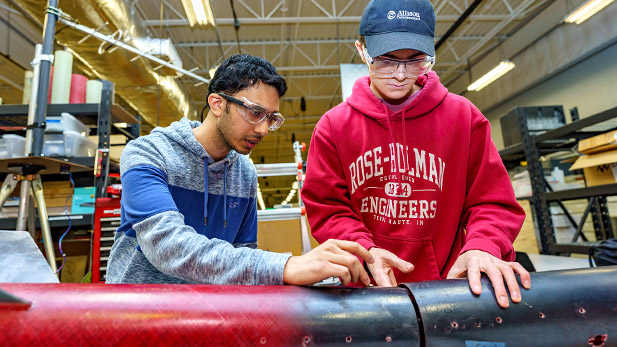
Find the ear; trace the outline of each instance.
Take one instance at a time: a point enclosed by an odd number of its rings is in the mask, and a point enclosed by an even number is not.
[[[363,45],[357,40],[356,39],[355,44],[356,48],[362,60],[365,64],[367,63],[365,59],[365,56],[363,50]]]
[[[211,113],[217,118],[223,115],[225,105],[223,101],[224,98],[223,98],[217,94],[213,93],[208,96],[208,103],[210,110]]]

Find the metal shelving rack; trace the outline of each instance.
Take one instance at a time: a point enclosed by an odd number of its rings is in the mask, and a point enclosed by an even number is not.
[[[140,126],[140,121],[131,115],[119,105],[111,103],[111,90],[102,90],[101,103],[81,104],[48,104],[46,114],[50,116],[58,116],[65,112],[72,115],[90,128],[90,135],[98,135],[98,152],[102,155],[98,159],[100,167],[100,174],[94,176],[94,186],[96,186],[96,198],[105,197],[110,164],[109,158],[110,134],[121,134],[132,140],[139,136]],[[27,125],[28,109],[29,105],[0,105],[0,126],[7,127],[13,127],[13,133],[17,129],[25,129]],[[92,224],[92,214],[78,214],[70,216],[72,226],[88,226]],[[95,168],[97,157],[73,157],[71,158],[54,158]],[[62,216],[49,216],[50,227],[68,227],[68,217]],[[0,218],[0,229],[9,230],[15,229],[16,225],[15,218]],[[126,123],[128,128],[121,128],[114,125],[118,123]],[[37,225],[41,224],[37,219]]]
[[[586,254],[591,247],[597,243],[588,241],[582,232],[582,225],[590,212],[592,216],[597,241],[615,237],[608,212],[606,196],[617,195],[617,184],[607,185],[553,192],[545,179],[540,161],[540,157],[545,154],[569,151],[577,144],[578,140],[590,137],[617,129],[617,107],[616,107],[582,119],[576,120],[571,123],[555,129],[536,135],[531,134],[523,117],[519,117],[518,121],[522,139],[521,143],[504,148],[499,153],[507,167],[517,166],[523,160],[527,162],[527,169],[530,175],[532,195],[529,199],[532,204],[541,242],[541,254],[580,253]],[[555,239],[550,210],[550,203],[559,205],[570,222],[577,230],[571,242],[558,244]],[[564,206],[562,201],[588,198],[588,206],[579,224],[575,221]],[[576,242],[580,236],[584,242]]]
[[[134,128],[129,132],[113,126],[112,115],[119,115],[121,107],[111,104],[112,96],[112,91],[104,88],[102,92],[101,102],[93,106],[73,105],[48,105],[49,86],[51,66],[54,58],[52,54],[55,38],[56,21],[60,21],[66,25],[86,33],[86,38],[92,36],[109,43],[113,46],[121,47],[145,58],[207,83],[209,80],[160,59],[146,52],[141,51],[120,41],[112,35],[103,35],[95,30],[79,24],[69,15],[61,11],[58,7],[58,0],[48,0],[43,28],[43,44],[35,47],[35,57],[32,63],[34,68],[31,105],[10,105],[3,107],[1,115],[11,121],[19,120],[21,124],[26,126],[26,157],[33,158],[41,157],[43,149],[46,116],[66,112],[70,113],[79,118],[96,115],[96,127],[99,141],[97,155],[93,160],[95,171],[96,198],[106,196],[107,181],[109,172],[110,138],[112,128],[130,138],[139,137],[139,128]],[[46,215],[38,171],[41,167],[34,167],[26,163],[19,177],[26,177],[27,185],[22,182],[22,191],[19,210],[19,225],[27,219],[23,217],[24,211],[30,210],[28,199],[29,195],[28,190],[32,185],[30,177],[36,177],[37,186],[41,196],[39,205]],[[49,217],[41,215],[40,224],[44,225],[47,230],[44,237],[50,265],[55,271],[54,250],[50,245],[49,226]],[[140,123],[136,120],[123,121],[123,123]],[[72,158],[69,166],[75,165],[72,161],[77,159]],[[87,219],[92,221],[92,215]],[[35,218],[29,218],[32,223]]]

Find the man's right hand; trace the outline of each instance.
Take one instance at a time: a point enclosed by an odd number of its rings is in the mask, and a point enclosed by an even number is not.
[[[369,251],[375,260],[372,264],[367,262],[368,263],[368,267],[377,285],[383,287],[392,287],[397,286],[397,282],[391,269],[396,268],[405,273],[410,273],[415,267],[410,263],[401,259],[391,252],[381,248],[376,247],[372,247]]]
[[[339,277],[344,285],[350,282],[355,283],[360,281],[365,285],[369,285],[370,281],[369,277],[362,264],[355,255],[360,257],[369,264],[373,264],[373,257],[366,249],[356,242],[330,239],[302,256],[294,256],[290,257],[284,269],[284,281],[286,284],[299,285],[310,285],[331,277]]]

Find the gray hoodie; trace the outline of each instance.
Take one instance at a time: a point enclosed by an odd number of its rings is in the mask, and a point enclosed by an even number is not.
[[[148,135],[130,142],[122,153],[120,166],[123,189],[122,194],[121,225],[117,231],[109,259],[106,279],[107,283],[199,283],[222,284],[271,285],[283,284],[283,270],[289,256],[256,249],[257,220],[256,215],[256,196],[257,179],[255,169],[246,157],[232,150],[223,160],[215,162],[195,137],[191,129],[201,124],[183,119],[165,128],[156,128]]]

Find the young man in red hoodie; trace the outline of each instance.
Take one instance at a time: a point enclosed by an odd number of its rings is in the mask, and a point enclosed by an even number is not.
[[[321,243],[332,238],[358,242],[371,252],[376,262],[367,265],[377,286],[396,286],[398,282],[434,280],[467,276],[473,293],[481,294],[480,273],[485,272],[492,282],[498,303],[501,307],[509,307],[508,290],[513,302],[520,302],[521,296],[515,273],[519,273],[523,287],[530,287],[530,274],[516,261],[512,243],[520,230],[525,214],[515,199],[509,178],[490,135],[490,123],[473,104],[463,97],[448,92],[432,69],[435,55],[434,43],[435,13],[429,0],[371,0],[365,9],[360,25],[360,38],[356,43],[357,50],[368,67],[369,76],[356,80],[351,96],[323,116],[314,131],[309,152],[303,198],[314,237]]]

